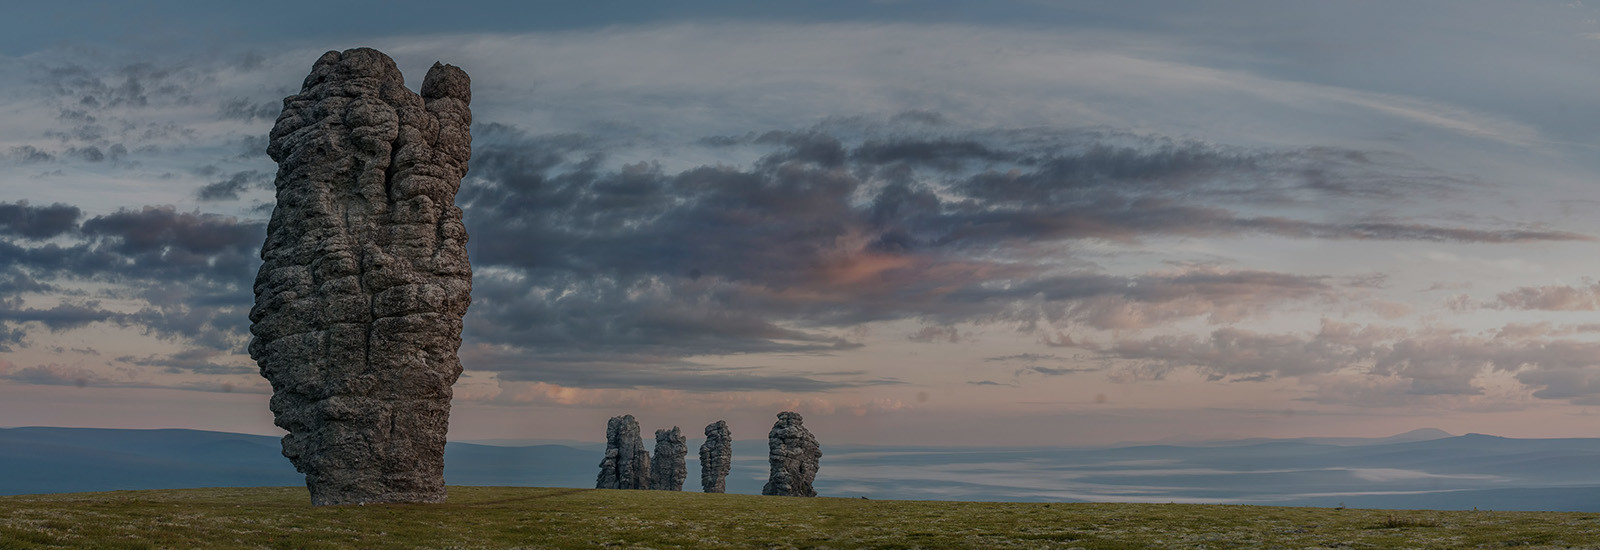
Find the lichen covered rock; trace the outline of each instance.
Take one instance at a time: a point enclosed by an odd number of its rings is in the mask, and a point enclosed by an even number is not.
[[[770,468],[769,479],[763,489],[762,495],[797,496],[813,497],[817,495],[813,485],[822,454],[815,438],[803,425],[801,415],[794,412],[782,412],[769,434],[769,460]]]
[[[671,430],[659,429],[655,431],[655,451],[652,460],[651,488],[656,490],[681,491],[686,479],[686,459],[687,449],[686,438],[675,425]]]
[[[596,488],[603,489],[651,489],[651,458],[643,444],[638,423],[632,414],[609,418],[606,437],[607,445],[604,458],[601,463]]]
[[[720,420],[707,426],[704,432],[707,440],[698,448],[701,467],[701,484],[704,493],[726,493],[725,480],[731,469],[732,449],[732,437],[726,421]]]
[[[457,354],[464,315],[470,302],[471,273],[466,250],[467,234],[454,199],[470,160],[470,79],[460,68],[436,63],[424,78],[420,95],[409,90],[393,60],[377,50],[362,48],[324,54],[314,65],[299,94],[289,96],[270,136],[269,154],[278,164],[276,198],[256,282],[249,351],[274,390],[270,403],[275,423],[289,432],[282,440],[283,454],[305,475],[314,505],[396,502],[444,501],[443,460],[453,384],[463,370]]]

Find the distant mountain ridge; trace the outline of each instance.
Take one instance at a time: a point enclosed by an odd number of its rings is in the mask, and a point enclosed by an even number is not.
[[[822,495],[894,499],[1023,501],[1187,502],[1395,508],[1600,511],[1600,438],[1518,439],[1479,434],[1453,436],[1437,430],[1419,430],[1382,438],[1314,438],[1237,440],[1198,443],[1096,447],[963,448],[920,446],[872,446],[823,443],[824,455],[816,486]],[[0,495],[138,489],[303,485],[303,478],[282,458],[277,437],[180,429],[146,430],[29,427],[0,430]],[[501,446],[454,442],[446,446],[447,484],[592,488],[601,454],[594,444]],[[735,441],[733,470],[728,479],[728,492],[758,494],[768,472],[764,441]],[[698,472],[698,460],[688,458],[690,473]]]
[[[1312,437],[1290,438],[1255,438],[1232,440],[1204,441],[1189,443],[1174,443],[1179,445],[1196,446],[1229,446],[1250,445],[1268,442],[1291,441],[1312,444],[1350,446],[1422,441],[1455,437],[1446,431],[1435,428],[1421,428],[1390,436],[1371,438],[1349,437]]]

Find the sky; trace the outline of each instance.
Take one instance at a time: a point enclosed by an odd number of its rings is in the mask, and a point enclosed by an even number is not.
[[[266,138],[282,106],[323,51],[372,46],[394,57],[413,88],[435,60],[460,66],[473,77],[473,160],[460,192],[474,273],[450,438],[602,440],[606,417],[633,413],[645,430],[728,420],[737,439],[760,439],[780,410],[798,410],[823,443],[1013,446],[1300,436],[1382,436],[1425,427],[1517,437],[1600,437],[1600,187],[1599,6],[1579,1],[1151,1],[487,2],[216,3],[40,2],[12,9],[0,29],[0,426],[177,427],[279,435],[266,406],[269,387],[245,352],[253,282],[275,187]]]

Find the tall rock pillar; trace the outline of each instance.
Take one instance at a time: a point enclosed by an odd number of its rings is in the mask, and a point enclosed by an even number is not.
[[[658,490],[681,491],[686,479],[686,459],[687,449],[686,438],[675,425],[671,430],[659,429],[655,431],[655,451],[652,460],[652,489]]]
[[[457,355],[464,316],[470,302],[471,271],[466,252],[467,234],[454,198],[470,161],[470,79],[460,68],[435,63],[423,80],[420,95],[409,90],[393,60],[377,50],[362,48],[326,53],[316,61],[299,94],[289,96],[270,135],[269,156],[277,162],[276,201],[261,254],[264,261],[256,280],[249,352],[274,390],[270,403],[275,423],[289,432],[282,440],[283,454],[305,475],[314,505],[395,502],[440,502],[446,498],[442,472],[452,388],[463,369]]]
[[[732,454],[731,449],[731,433],[725,420],[720,420],[707,426],[704,431],[707,440],[699,447],[699,453],[701,468],[701,484],[704,493],[726,493],[725,480],[730,471]]]
[[[769,480],[763,488],[763,495],[796,496],[813,497],[817,495],[813,485],[822,454],[815,438],[803,425],[801,415],[794,412],[782,412],[769,434],[769,461],[770,467]]]
[[[651,489],[651,458],[643,444],[638,423],[632,414],[609,418],[607,429],[607,446],[597,479],[596,489]]]

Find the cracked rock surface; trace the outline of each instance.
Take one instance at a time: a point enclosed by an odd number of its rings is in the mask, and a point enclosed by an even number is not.
[[[704,493],[726,493],[725,480],[731,469],[732,449],[732,437],[726,421],[720,420],[707,426],[704,432],[707,440],[698,448],[701,467],[701,485]]]
[[[770,468],[769,479],[763,489],[762,495],[796,496],[815,497],[817,494],[813,486],[822,453],[816,439],[803,425],[801,415],[794,412],[782,412],[769,434],[769,460]]]
[[[643,445],[638,422],[631,414],[609,418],[606,439],[607,445],[604,457],[600,465],[596,488],[601,489],[651,489],[651,457]]]
[[[460,68],[436,63],[423,80],[420,94],[408,90],[393,60],[375,49],[329,51],[316,61],[299,94],[285,98],[283,111],[271,132],[268,153],[277,164],[276,201],[261,254],[264,261],[256,280],[249,352],[274,390],[270,403],[275,423],[289,432],[282,440],[283,453],[305,477],[314,505],[444,501],[443,462],[452,387],[463,369],[457,355],[464,316],[470,302],[471,272],[466,250],[467,234],[454,198],[470,161],[470,78]]]
[[[655,450],[652,460],[652,490],[682,491],[686,478],[686,461],[687,449],[686,438],[675,425],[671,430],[659,429],[655,432]]]

